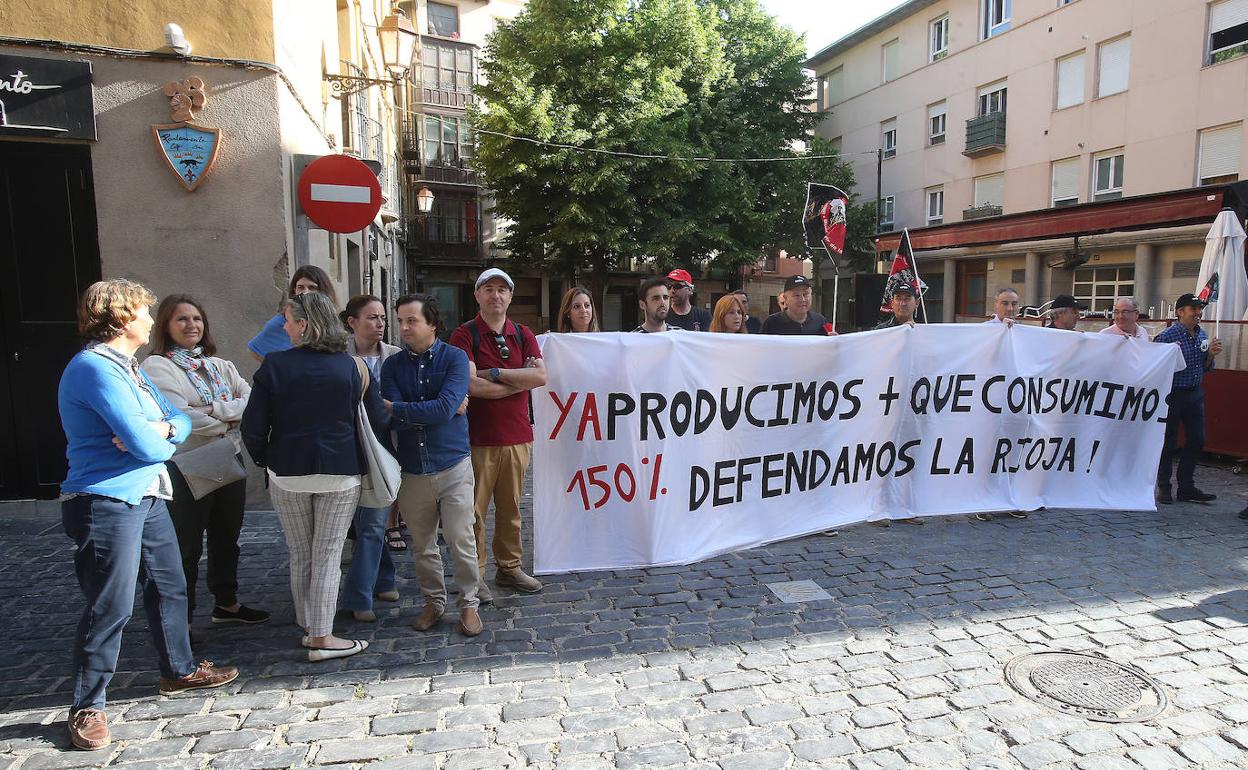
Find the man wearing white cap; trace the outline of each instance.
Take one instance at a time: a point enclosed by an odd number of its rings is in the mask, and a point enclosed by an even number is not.
[[[546,368],[533,332],[506,317],[515,287],[512,278],[499,268],[491,268],[478,275],[474,291],[480,314],[451,333],[450,342],[469,356],[470,367],[468,419],[472,461],[475,480],[475,528],[478,558],[482,580],[478,596],[485,603],[493,598],[484,582],[486,558],[485,519],[492,498],[495,510],[495,523],[492,547],[496,565],[495,584],[530,593],[540,591],[543,583],[522,571],[521,517],[519,507],[523,479],[529,463],[533,439],[528,391],[546,384]]]

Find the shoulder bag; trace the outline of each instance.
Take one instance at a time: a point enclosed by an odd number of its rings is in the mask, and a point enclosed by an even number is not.
[[[362,359],[353,357],[360,375],[361,383],[361,396],[357,405],[356,428],[360,443],[368,466],[361,479],[361,493],[358,505],[367,508],[379,508],[388,507],[397,499],[401,478],[401,468],[398,462],[385,448],[373,432],[364,401],[370,381],[369,369]]]

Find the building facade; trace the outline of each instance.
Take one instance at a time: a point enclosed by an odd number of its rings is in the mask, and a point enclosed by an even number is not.
[[[54,496],[66,466],[56,407],[57,378],[77,348],[75,306],[80,290],[101,277],[137,279],[159,295],[187,292],[204,302],[221,352],[249,377],[257,365],[245,344],[273,314],[295,267],[316,264],[331,274],[339,300],[367,291],[388,299],[407,287],[399,156],[402,123],[392,87],[374,85],[349,96],[332,87],[334,74],[393,82],[382,63],[376,30],[390,5],[374,2],[303,3],[289,0],[170,0],[91,4],[52,1],[0,4],[0,276],[0,497]],[[345,152],[372,162],[385,198],[378,218],[361,231],[338,236],[316,228],[302,213],[295,193],[299,173],[311,158]],[[189,122],[203,130],[185,141],[156,129],[187,121],[187,114],[172,110],[171,93],[193,107]],[[165,37],[167,23],[178,24],[191,52],[171,48]],[[186,154],[190,141],[215,144],[215,156]],[[207,97],[200,107],[192,97],[201,80]]]
[[[807,64],[817,73],[817,107],[825,116],[817,132],[835,143],[854,166],[860,194],[880,199],[881,256],[897,244],[900,229],[910,228],[923,279],[931,288],[926,301],[930,318],[948,320],[991,313],[991,295],[1001,286],[1017,286],[1026,304],[1040,305],[1058,293],[1073,293],[1097,312],[1107,311],[1116,295],[1134,295],[1153,317],[1164,316],[1177,295],[1194,285],[1208,225],[1243,170],[1244,119],[1248,103],[1248,0],[912,0],[816,54]]]

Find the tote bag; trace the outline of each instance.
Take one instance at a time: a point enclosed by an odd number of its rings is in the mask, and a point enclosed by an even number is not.
[[[357,406],[356,429],[368,466],[361,479],[361,493],[358,506],[372,508],[388,507],[397,499],[401,478],[401,468],[398,462],[381,443],[373,432],[364,403],[364,398],[370,383],[368,366],[357,356],[355,360],[361,379],[361,396]]]

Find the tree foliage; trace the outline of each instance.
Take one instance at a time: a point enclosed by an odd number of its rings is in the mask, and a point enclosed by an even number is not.
[[[501,244],[519,264],[566,275],[627,267],[630,258],[691,267],[710,259],[719,267],[734,268],[782,248],[801,254],[801,215],[807,180],[853,187],[852,168],[839,159],[760,163],[684,161],[673,158],[745,158],[795,156],[795,143],[808,138],[819,116],[809,110],[810,77],[802,71],[805,41],[764,13],[756,0],[533,0],[514,21],[503,23],[488,42],[482,62],[481,106],[473,115],[479,131],[475,162],[495,197],[495,214],[507,222],[507,235]],[[626,157],[541,145],[497,134],[600,150],[661,157]],[[865,237],[864,210],[850,207],[851,236]],[[829,151],[827,144],[816,140],[814,155]]]

